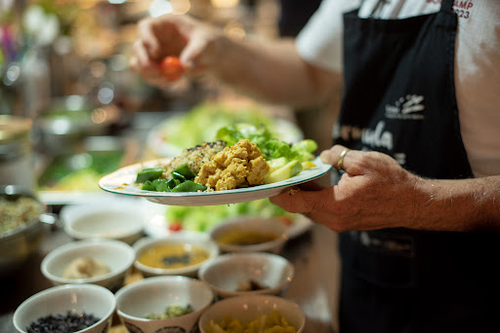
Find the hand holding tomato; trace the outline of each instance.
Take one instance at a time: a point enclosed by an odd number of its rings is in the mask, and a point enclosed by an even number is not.
[[[177,80],[181,78],[184,72],[183,66],[178,57],[172,56],[167,56],[160,62],[159,68],[161,75],[169,81],[173,81]]]

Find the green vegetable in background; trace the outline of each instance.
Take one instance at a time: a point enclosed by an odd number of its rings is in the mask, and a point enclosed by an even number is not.
[[[56,156],[40,176],[38,180],[38,189],[41,191],[77,191],[99,190],[98,182],[101,177],[116,170],[120,167],[124,152],[121,150],[104,150],[102,151],[88,151],[84,153],[67,153]]]
[[[257,107],[242,107],[234,108],[217,103],[206,102],[198,105],[185,114],[168,120],[162,127],[162,131],[169,143],[181,148],[189,148],[206,141],[212,141],[219,128],[237,123],[264,124],[269,128],[273,125],[274,121],[272,117],[266,114]]]
[[[256,216],[267,218],[274,217],[292,221],[295,215],[287,212],[281,208],[270,203],[269,199],[259,199],[254,201],[238,203],[227,205],[196,206],[192,207],[188,206],[169,206],[165,213],[166,220],[170,222],[180,223],[183,230],[206,232],[210,228],[226,219],[243,215]]]

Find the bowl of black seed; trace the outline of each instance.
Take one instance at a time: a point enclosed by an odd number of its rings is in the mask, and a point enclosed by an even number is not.
[[[67,284],[46,289],[32,296],[21,303],[14,313],[13,321],[14,326],[19,333],[40,333],[44,332],[59,333],[100,333],[107,332],[111,325],[112,317],[116,308],[116,302],[114,294],[111,291],[104,287],[92,284]]]

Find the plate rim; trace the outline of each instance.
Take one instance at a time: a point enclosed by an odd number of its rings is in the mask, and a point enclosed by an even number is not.
[[[300,172],[308,172],[305,174],[300,174],[282,181],[250,187],[219,191],[201,192],[165,192],[145,191],[134,187],[135,182],[128,182],[122,181],[121,184],[116,184],[114,189],[109,183],[113,179],[123,177],[123,176],[134,177],[139,169],[168,162],[172,158],[162,158],[140,162],[123,167],[109,174],[102,177],[99,181],[99,187],[104,191],[116,194],[153,199],[165,201],[165,204],[176,204],[171,201],[186,199],[201,201],[202,198],[231,197],[235,197],[247,194],[254,194],[266,192],[273,192],[280,189],[284,190],[289,187],[316,179],[328,173],[331,169],[333,165],[322,163],[318,155],[312,162],[317,166]],[[123,189],[118,189],[118,187],[126,187]],[[231,204],[234,201],[226,201]],[[192,205],[198,205],[193,203]]]

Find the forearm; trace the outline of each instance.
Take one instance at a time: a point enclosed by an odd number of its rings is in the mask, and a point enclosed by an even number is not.
[[[210,67],[211,73],[222,81],[245,92],[245,93],[270,102],[284,104],[299,107],[317,106],[326,103],[332,95],[332,90],[337,89],[340,76],[336,73],[324,71],[311,66],[304,62],[295,49],[294,41],[290,39],[270,42],[253,40],[238,42],[225,38],[221,43],[220,52],[224,53],[222,61]]]
[[[500,230],[500,176],[489,177],[460,180],[419,180],[415,185],[417,196],[413,209],[415,216],[413,228],[429,230],[465,231],[474,230]]]
[[[253,39],[236,40],[228,37],[220,29],[187,16],[171,15],[164,15],[157,18],[143,20],[139,25],[139,37],[134,43],[134,55],[130,60],[130,67],[151,84],[162,87],[171,83],[162,76],[158,70],[158,62],[168,55],[179,56],[187,75],[194,76],[208,74],[250,95],[270,102],[299,107],[321,106],[329,101],[336,89],[340,89],[341,75],[307,64],[298,54],[292,39],[273,40]]]

